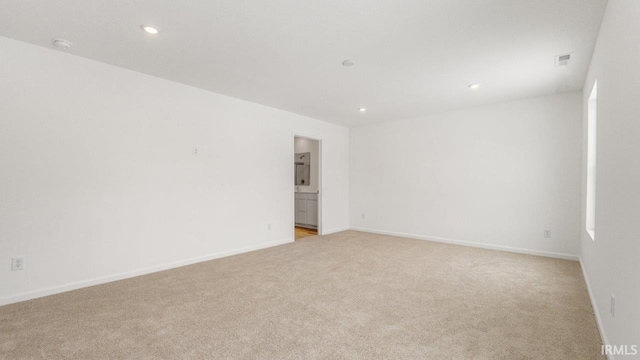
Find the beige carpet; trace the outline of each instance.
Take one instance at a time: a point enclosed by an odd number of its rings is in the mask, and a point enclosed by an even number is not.
[[[600,339],[579,264],[575,262],[348,231],[332,235],[308,238],[294,243],[34,300],[0,307],[0,358],[8,359],[342,359],[600,359]]]

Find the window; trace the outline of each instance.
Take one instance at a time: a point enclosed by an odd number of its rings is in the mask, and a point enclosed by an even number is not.
[[[597,80],[594,85],[588,101],[587,118],[587,175],[586,198],[586,230],[595,242],[595,217],[596,195],[596,153],[597,131]]]

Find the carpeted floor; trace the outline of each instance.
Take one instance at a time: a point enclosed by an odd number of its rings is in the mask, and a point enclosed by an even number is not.
[[[600,359],[600,339],[579,264],[576,262],[348,231],[327,236],[316,236],[289,244],[20,303],[0,307],[0,359],[315,359]]]

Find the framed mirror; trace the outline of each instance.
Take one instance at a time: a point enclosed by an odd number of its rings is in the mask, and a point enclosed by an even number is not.
[[[306,186],[310,186],[310,153],[309,152],[305,153],[296,153],[294,158],[295,172],[295,185]]]

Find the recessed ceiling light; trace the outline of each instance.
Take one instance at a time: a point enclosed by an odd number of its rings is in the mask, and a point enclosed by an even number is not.
[[[142,25],[141,28],[146,32],[154,35],[158,33],[159,31],[158,29],[153,26],[147,25]]]
[[[342,65],[345,66],[349,67],[354,65],[355,63],[355,61],[351,60],[346,60],[342,62]]]
[[[366,108],[359,108],[358,110],[361,112],[365,112],[366,110]]]
[[[479,88],[481,86],[478,84],[471,84],[467,86],[469,87],[467,88],[474,90]]]
[[[73,45],[70,41],[63,39],[55,39],[52,41],[52,45],[59,49],[66,51],[70,49]]]

